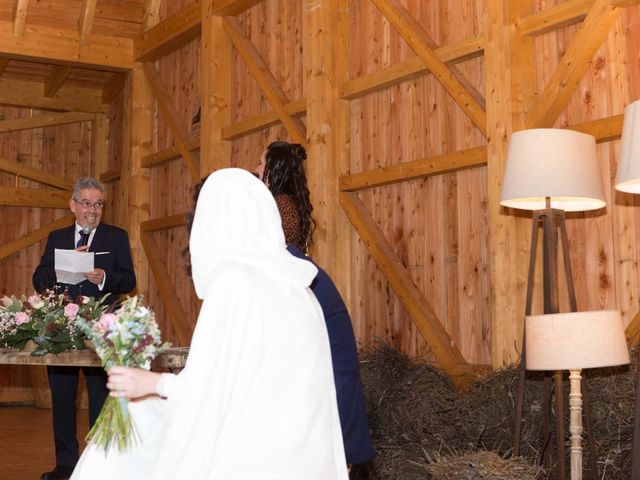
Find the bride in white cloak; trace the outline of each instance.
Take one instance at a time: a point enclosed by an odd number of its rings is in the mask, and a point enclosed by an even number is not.
[[[109,452],[108,456],[90,445],[82,455],[72,479],[77,480],[123,479],[186,480],[348,480],[338,414],[327,332],[319,304],[308,287],[316,274],[316,268],[309,262],[295,258],[286,251],[280,216],[272,196],[264,184],[247,171],[239,169],[224,169],[213,173],[204,184],[197,203],[190,241],[193,280],[197,296],[203,300],[185,369],[178,375],[150,373],[142,370],[116,367],[110,372],[109,387],[113,394],[133,398],[156,392],[167,400],[144,400],[133,404],[132,413],[143,440],[134,450],[123,454]]]

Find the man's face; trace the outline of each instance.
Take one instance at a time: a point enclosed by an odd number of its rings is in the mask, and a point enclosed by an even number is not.
[[[81,226],[87,225],[93,228],[97,227],[101,219],[104,203],[103,194],[100,190],[91,188],[89,188],[80,190],[76,199],[72,198],[69,202],[70,209],[75,215],[77,224]]]

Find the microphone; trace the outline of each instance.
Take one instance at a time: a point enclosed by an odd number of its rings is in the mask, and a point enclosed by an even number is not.
[[[79,246],[86,246],[88,243],[89,237],[92,230],[91,226],[85,224],[82,228],[82,229],[80,233],[80,241]]]

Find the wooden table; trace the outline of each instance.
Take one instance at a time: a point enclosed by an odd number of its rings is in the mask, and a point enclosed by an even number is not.
[[[101,362],[94,350],[90,349],[71,351],[55,354],[47,354],[40,356],[32,356],[31,353],[36,347],[31,341],[23,350],[19,350],[7,348],[0,349],[0,364],[23,365],[47,365],[70,366],[101,366]],[[184,368],[188,354],[189,347],[177,347],[170,348],[158,355],[152,364],[152,368],[164,368],[172,370],[179,370]]]

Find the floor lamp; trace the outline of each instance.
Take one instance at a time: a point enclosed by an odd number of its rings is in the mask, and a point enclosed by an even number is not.
[[[629,355],[620,312],[611,310],[595,311],[551,314],[532,316],[527,316],[525,325],[527,358],[525,367],[529,370],[569,370],[570,392],[570,431],[571,435],[570,462],[571,480],[582,480],[582,414],[581,369],[621,365],[629,363]]]
[[[617,172],[615,182],[615,187],[618,191],[635,194],[640,193],[640,100],[632,103],[625,108],[624,119]],[[636,375],[636,385],[635,406],[632,453],[632,473],[631,478],[640,478],[640,378]]]
[[[605,206],[603,189],[599,170],[595,137],[568,129],[531,129],[516,132],[511,135],[501,195],[501,206],[532,211],[532,228],[525,315],[531,315],[539,227],[542,227],[543,269],[542,285],[543,285],[544,314],[558,313],[558,241],[562,243],[564,269],[571,311],[577,310],[569,253],[569,248],[565,224],[565,212],[576,212],[600,209]],[[549,375],[544,378],[544,427],[545,443],[550,436],[552,385],[555,385],[556,421],[556,446],[558,454],[558,479],[564,480],[566,472],[564,442],[564,406],[562,372],[556,372],[553,384]],[[519,456],[521,418],[523,409],[526,353],[526,344],[523,340],[516,406],[515,438],[513,453]],[[549,468],[551,463],[550,449],[546,448],[544,458],[545,467]],[[592,432],[589,427],[590,443],[593,450]],[[588,401],[585,410],[589,419]]]

